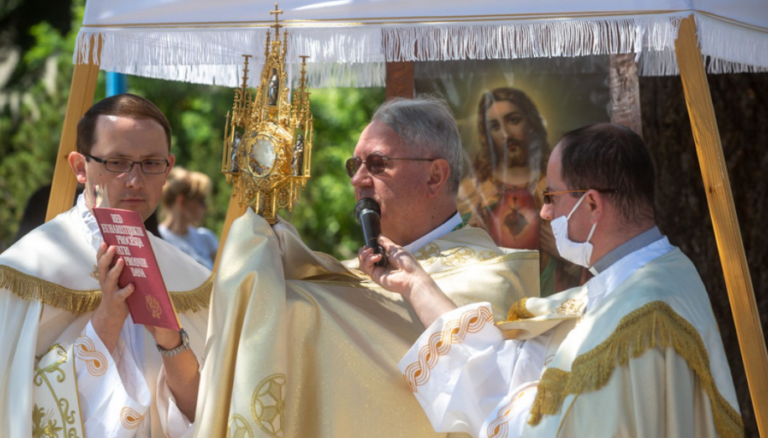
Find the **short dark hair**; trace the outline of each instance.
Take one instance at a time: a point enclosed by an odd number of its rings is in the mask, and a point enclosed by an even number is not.
[[[96,126],[99,116],[115,116],[141,120],[150,119],[159,123],[164,129],[169,150],[171,143],[171,127],[165,115],[150,101],[142,97],[128,93],[124,93],[106,98],[92,106],[80,119],[77,126],[77,151],[82,154],[90,154],[91,149],[96,140]]]
[[[535,104],[526,93],[519,89],[510,87],[500,87],[487,92],[482,95],[478,105],[478,130],[480,145],[480,149],[473,162],[473,168],[479,181],[483,181],[491,177],[493,170],[497,166],[499,158],[495,156],[495,152],[490,134],[487,130],[487,112],[495,102],[506,101],[516,105],[523,113],[528,122],[533,129],[529,146],[529,152],[535,154],[539,152],[538,161],[542,171],[546,170],[547,157],[549,150],[549,145],[547,141],[547,132],[542,118]]]
[[[635,132],[623,126],[604,123],[585,126],[566,133],[561,140],[561,178],[569,190],[598,189],[616,191],[612,193],[603,192],[628,224],[635,224],[654,219],[654,189],[655,175],[653,162],[645,143]],[[578,197],[582,193],[575,193],[571,195]]]

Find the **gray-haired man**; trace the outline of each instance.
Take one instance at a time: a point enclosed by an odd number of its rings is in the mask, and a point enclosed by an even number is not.
[[[381,208],[382,235],[392,236],[393,241],[414,251],[419,249],[431,241],[448,233],[463,223],[457,209],[456,197],[462,170],[462,149],[455,121],[444,102],[430,99],[412,100],[401,99],[387,102],[376,111],[371,122],[362,133],[354,152],[354,157],[347,160],[347,168],[357,199],[371,198],[378,202]]]
[[[279,436],[342,437],[446,436],[435,433],[397,368],[397,362],[424,330],[416,314],[398,295],[385,292],[357,269],[357,259],[342,263],[329,256],[310,251],[285,221],[270,228],[263,220],[250,213],[233,224],[221,265],[248,265],[248,269],[218,274],[212,325],[217,328],[210,338],[198,411],[202,420],[199,436],[217,436],[228,428],[233,433],[248,429],[242,418],[269,418],[263,427]],[[433,99],[394,100],[381,105],[362,134],[347,167],[357,199],[372,198],[381,205],[381,231],[412,250],[451,300],[460,305],[487,300],[500,316],[517,300],[538,290],[538,254],[534,251],[509,251],[498,248],[484,230],[462,226],[455,201],[461,172],[461,146],[456,122],[444,102]],[[273,404],[284,408],[274,417],[267,408]],[[217,425],[218,418],[229,418],[227,425]],[[232,345],[232,339],[242,339],[240,347]],[[322,214],[322,205],[316,205],[316,214]],[[233,326],[231,321],[242,321],[242,326]],[[216,389],[232,387],[231,392]]]
[[[437,431],[467,432],[476,437],[698,437],[743,437],[743,426],[728,364],[706,291],[692,262],[662,235],[654,222],[654,167],[646,146],[637,134],[619,125],[599,124],[572,130],[558,143],[549,160],[542,218],[550,221],[561,258],[589,269],[595,276],[584,285],[544,298],[522,300],[511,308],[508,322],[498,326],[491,324],[490,309],[482,303],[455,308],[411,255],[384,237],[379,238],[390,262],[386,268],[373,267],[378,257],[368,249],[361,251],[362,269],[386,289],[404,295],[427,329],[400,362],[401,370]]]

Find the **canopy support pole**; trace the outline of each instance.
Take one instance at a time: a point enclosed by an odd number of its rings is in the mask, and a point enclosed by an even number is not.
[[[72,208],[72,201],[75,195],[77,184],[76,178],[69,166],[68,157],[71,152],[76,151],[77,124],[81,117],[93,104],[99,73],[99,65],[95,60],[93,49],[94,44],[91,44],[91,51],[89,55],[88,63],[75,64],[72,79],[66,112],[56,162],[46,216],[46,222],[60,214]]]
[[[759,432],[764,438],[768,433],[768,356],[744,249],[736,213],[725,160],[701,53],[697,39],[695,22],[692,16],[682,20],[676,42],[676,54],[708,202],[709,208],[741,351]]]
[[[214,273],[218,272],[219,265],[222,254],[229,231],[234,220],[242,216],[248,207],[244,204],[242,206],[238,199],[238,194],[237,180],[233,184],[233,191],[229,203],[224,225],[222,231],[219,245],[213,270]]]

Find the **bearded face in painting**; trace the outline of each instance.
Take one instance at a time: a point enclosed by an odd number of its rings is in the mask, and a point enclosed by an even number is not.
[[[478,130],[481,148],[473,164],[477,178],[482,181],[490,177],[493,172],[509,168],[526,166],[539,171],[548,149],[546,141],[546,131],[541,117],[535,105],[525,93],[515,88],[504,87],[495,89],[484,94],[479,102],[478,113]]]

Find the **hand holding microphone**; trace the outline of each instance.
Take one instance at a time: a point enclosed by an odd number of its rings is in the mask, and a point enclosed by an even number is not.
[[[365,246],[373,249],[374,253],[382,256],[381,260],[375,263],[375,266],[382,267],[387,266],[387,261],[384,249],[378,243],[378,238],[381,233],[381,228],[380,224],[381,212],[380,207],[376,201],[370,198],[363,198],[358,201],[355,207],[354,213],[356,218],[362,227],[364,242]]]

